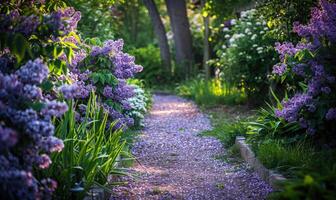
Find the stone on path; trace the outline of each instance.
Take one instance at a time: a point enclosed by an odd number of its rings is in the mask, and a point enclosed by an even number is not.
[[[121,186],[114,188],[114,193],[110,199],[140,199],[206,199],[222,200],[239,199],[265,199],[267,194],[271,192],[271,187],[264,182],[253,172],[247,166],[241,166],[216,159],[216,157],[225,155],[226,151],[217,139],[210,137],[201,137],[197,135],[201,132],[212,128],[209,119],[203,114],[198,109],[193,102],[171,95],[154,95],[154,102],[152,110],[145,120],[145,128],[142,135],[140,135],[132,150],[133,154],[138,160],[132,168],[130,172],[136,174],[137,178],[124,177],[123,179],[130,183],[125,186]]]

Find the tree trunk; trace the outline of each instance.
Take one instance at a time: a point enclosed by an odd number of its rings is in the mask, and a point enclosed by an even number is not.
[[[159,14],[158,10],[154,1],[152,0],[143,0],[143,2],[147,9],[153,25],[155,33],[159,43],[160,53],[162,61],[163,61],[164,69],[166,72],[171,73],[171,59],[168,41],[167,38],[165,28]]]
[[[176,63],[178,67],[183,67],[185,74],[185,78],[189,77],[193,71],[192,69],[193,61],[192,42],[192,38],[188,19],[187,14],[186,4],[185,0],[165,0],[167,8],[168,13],[170,18],[171,27],[173,32],[174,44],[175,42]]]
[[[207,63],[208,59],[209,61],[209,16],[207,15],[208,16],[203,16],[204,26],[204,33],[203,50],[203,65],[205,73],[206,80],[209,80],[210,76],[210,69],[208,64]],[[205,6],[206,0],[201,0],[202,8],[202,10]]]

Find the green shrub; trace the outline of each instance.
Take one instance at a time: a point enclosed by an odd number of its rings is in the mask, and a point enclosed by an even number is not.
[[[309,175],[305,175],[302,179],[293,180],[285,182],[285,185],[283,190],[279,192],[274,193],[270,195],[269,199],[278,200],[299,200],[297,199],[313,200],[317,199],[322,200],[334,200],[336,196],[336,166],[331,170],[330,170],[324,175],[315,174]]]
[[[267,76],[273,64],[275,64],[276,56],[274,48],[273,49],[274,40],[268,36],[269,29],[264,18],[258,16],[256,10],[252,9],[241,13],[241,17],[237,20],[231,20],[232,27],[230,29],[226,27],[223,30],[223,38],[226,39],[222,42],[217,44],[216,51],[218,58],[214,64],[220,66],[222,77],[225,81],[240,88],[244,88],[251,104],[258,104],[263,103],[263,99],[267,98],[268,86],[269,82]]]
[[[136,76],[137,78],[142,79],[146,82],[146,84],[152,85],[157,83],[161,83],[167,81],[168,78],[169,80],[169,75],[164,73],[159,48],[158,48],[153,45],[148,45],[148,46],[140,48],[130,50],[130,54],[135,56],[137,63],[143,66],[143,71]]]
[[[217,79],[214,79],[207,82],[207,81],[201,78],[189,80],[179,85],[176,89],[176,93],[181,96],[189,98],[194,100],[197,104],[205,106],[213,106],[219,104],[239,104],[244,102],[245,98],[245,93],[237,88],[231,88],[226,84]]]
[[[69,109],[60,121],[58,121],[54,135],[64,140],[64,148],[61,153],[53,155],[52,160],[53,162],[46,172],[58,182],[58,187],[55,195],[64,199],[77,198],[81,199],[92,186],[96,185],[108,190],[107,183],[107,179],[109,175],[118,174],[123,174],[117,168],[117,161],[125,143],[120,140],[122,131],[113,131],[107,128],[107,114],[96,103],[96,97],[93,93],[88,102],[85,119],[81,122],[76,122],[75,117],[74,105],[70,102]]]

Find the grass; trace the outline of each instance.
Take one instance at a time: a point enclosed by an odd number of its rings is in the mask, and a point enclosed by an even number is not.
[[[290,177],[295,176],[295,173],[304,169],[312,165],[314,161],[315,155],[315,151],[313,147],[308,144],[304,143],[298,143],[291,145],[287,145],[283,144],[277,140],[267,140],[259,145],[258,149],[256,151],[257,156],[262,163],[269,169],[275,169],[279,171],[284,175]]]
[[[253,112],[248,110],[246,106],[242,106],[238,105],[239,106],[219,106],[209,109],[203,109],[208,115],[214,128],[208,131],[204,131],[201,135],[206,136],[211,136],[215,137],[220,140],[225,147],[230,147],[234,144],[236,136],[244,136],[246,133],[246,127],[244,124],[247,118],[253,117]]]
[[[196,78],[198,79],[189,80],[179,85],[175,90],[178,95],[188,98],[192,99],[199,105],[207,107],[212,107],[216,105],[222,105],[220,104],[230,105],[243,104],[246,100],[246,95],[244,91],[234,87],[230,87],[230,86],[217,79],[215,79],[208,81],[200,78]]]

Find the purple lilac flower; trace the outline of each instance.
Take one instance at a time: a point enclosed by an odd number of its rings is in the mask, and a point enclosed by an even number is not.
[[[103,95],[108,98],[112,98],[113,96],[113,88],[110,86],[105,86],[103,90]]]
[[[32,16],[24,17],[23,16],[23,20],[14,30],[15,32],[19,32],[26,36],[30,36],[36,30],[40,23],[39,17],[38,16],[30,15]]]
[[[12,129],[3,127],[0,124],[0,149],[5,148],[11,147],[15,145],[16,144],[18,140],[18,136],[16,131]]]
[[[53,117],[51,116],[59,117],[63,115],[68,109],[68,107],[66,103],[55,101],[57,100],[52,100],[54,101],[46,101],[45,104],[44,108],[41,110],[41,114],[48,117]]]
[[[79,99],[83,98],[87,98],[92,90],[96,90],[94,86],[90,84],[86,85],[85,84],[83,81],[77,81],[77,82],[71,85],[64,85],[59,88],[60,92],[63,94],[64,98],[68,99],[79,98]]]
[[[33,120],[29,122],[28,122],[26,126],[26,130],[25,131],[32,137],[36,137],[36,135],[49,136],[53,135],[54,131],[54,127],[51,122],[47,121],[39,120]]]
[[[335,25],[336,17],[336,3],[332,3],[327,1],[328,0],[320,0],[320,8],[313,8],[311,13],[311,17],[310,21],[308,25],[300,25],[299,23],[295,23],[294,26],[294,32],[298,33],[298,35],[304,37],[308,38],[312,38],[314,42],[316,45],[320,45],[319,38],[324,37],[328,38],[328,40],[332,42],[336,42],[336,23]]]
[[[330,94],[331,92],[331,88],[327,86],[326,87],[322,87],[321,90],[322,92],[326,94]]]
[[[312,103],[312,96],[310,96],[306,94],[296,94],[295,96],[288,100],[282,102],[283,106],[283,109],[281,110],[276,110],[276,115],[285,119],[286,121],[291,122],[297,121],[299,114],[300,110],[305,106],[313,104]]]
[[[336,118],[336,108],[330,108],[327,112],[325,117],[326,117],[327,120],[335,120]]]
[[[304,64],[300,63],[296,65],[292,68],[292,70],[295,74],[300,76],[305,77],[306,73],[305,75],[305,71],[306,65]]]
[[[16,74],[24,84],[25,83],[40,84],[46,78],[47,78],[49,71],[47,66],[45,65],[41,59],[36,59],[33,61],[29,61],[16,72]]]
[[[273,73],[280,76],[284,74],[285,73],[287,69],[287,65],[285,64],[281,63],[273,66],[273,70],[272,73]]]
[[[49,153],[56,152],[60,152],[64,148],[64,144],[63,141],[53,136],[48,136],[50,137],[44,137],[39,143],[43,150]]]
[[[29,99],[36,100],[41,100],[42,98],[42,90],[38,87],[34,85],[30,85],[28,84],[23,87],[23,95]]]
[[[127,79],[132,77],[137,73],[142,71],[142,66],[138,65],[137,65],[134,63],[135,59],[134,57],[129,55],[130,54],[123,53],[119,53],[113,58],[114,70],[114,74],[117,78],[122,79]]]
[[[36,161],[37,166],[39,166],[39,168],[43,169],[48,168],[51,163],[51,160],[48,155],[44,154],[40,155],[35,158],[35,163]]]

